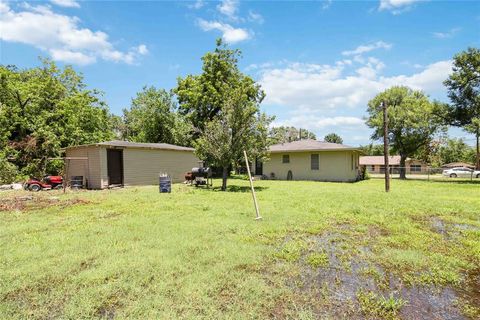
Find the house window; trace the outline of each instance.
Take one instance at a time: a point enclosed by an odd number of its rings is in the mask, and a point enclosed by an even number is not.
[[[376,171],[375,170],[375,166],[373,165],[367,165],[367,171],[372,172]]]
[[[311,154],[311,170],[319,170],[319,154]]]
[[[410,165],[410,171],[413,172],[420,172],[422,171],[421,166],[422,165]]]
[[[385,173],[385,165],[380,165],[380,169],[379,172],[381,173]]]
[[[282,163],[290,163],[290,159],[289,155],[283,155],[282,158]]]

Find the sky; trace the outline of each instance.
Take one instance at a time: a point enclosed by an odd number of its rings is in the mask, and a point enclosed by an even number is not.
[[[261,84],[266,94],[261,110],[276,117],[273,125],[291,125],[313,131],[321,139],[330,132],[338,133],[348,145],[370,144],[371,130],[364,123],[368,101],[378,93],[393,85],[405,85],[423,91],[433,99],[448,102],[443,82],[451,71],[453,55],[470,47],[480,47],[480,1],[429,1],[407,0],[341,1],[95,1],[60,0],[16,2],[0,1],[0,63],[4,65],[14,64],[23,69],[40,65],[39,57],[49,57],[62,66],[71,65],[83,75],[88,87],[102,90],[112,113],[120,115],[123,108],[129,107],[131,100],[145,85],[168,89],[175,87],[178,77],[201,73],[201,56],[215,48],[215,39],[221,37],[230,47],[242,50],[240,69]],[[465,138],[470,145],[475,139],[459,129],[452,129],[450,135]]]

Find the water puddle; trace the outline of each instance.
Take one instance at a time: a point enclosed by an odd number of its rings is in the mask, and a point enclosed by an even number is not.
[[[480,276],[478,270],[472,275],[463,292],[454,288],[448,287],[439,288],[434,286],[406,285],[396,276],[376,264],[370,262],[373,254],[368,246],[360,239],[358,244],[353,247],[345,241],[346,236],[339,233],[328,233],[321,235],[315,235],[304,239],[307,244],[300,257],[295,263],[299,270],[297,278],[288,280],[287,283],[297,294],[315,296],[316,305],[312,308],[317,317],[324,317],[371,318],[363,312],[358,298],[359,292],[372,292],[374,296],[383,301],[390,299],[400,302],[398,310],[391,311],[391,316],[406,319],[450,319],[454,320],[467,319],[458,308],[458,301],[465,299],[475,306],[480,305]],[[434,219],[431,227],[448,237],[448,228],[442,220]],[[323,257],[319,260],[311,260],[312,255]],[[312,266],[312,261],[319,263]]]

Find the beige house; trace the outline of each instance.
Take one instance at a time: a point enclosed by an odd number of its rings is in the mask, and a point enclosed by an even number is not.
[[[269,148],[270,159],[264,163],[257,162],[254,169],[256,175],[266,175],[269,179],[292,180],[340,181],[341,182],[354,181],[358,180],[359,174],[359,160],[360,150],[345,145],[312,140],[302,140],[292,142],[274,145]]]
[[[385,173],[385,161],[384,156],[361,156],[360,159],[360,165],[365,167],[368,172],[376,174]],[[428,167],[426,163],[415,159],[407,158],[405,165],[406,169],[406,173],[411,173],[415,174],[426,173]],[[389,164],[392,173],[399,173],[400,167],[400,156],[396,155],[389,157]]]
[[[77,176],[82,177],[84,184],[91,189],[102,189],[114,185],[158,185],[159,173],[166,172],[172,177],[173,182],[184,182],[184,173],[199,165],[198,158],[194,155],[193,148],[161,143],[136,143],[125,141],[108,141],[99,143],[69,147],[65,149],[67,159],[72,158],[66,162],[67,179]]]

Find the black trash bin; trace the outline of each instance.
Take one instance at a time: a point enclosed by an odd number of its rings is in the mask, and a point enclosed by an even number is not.
[[[159,179],[159,192],[162,193],[171,193],[171,177],[166,174],[160,174]]]

